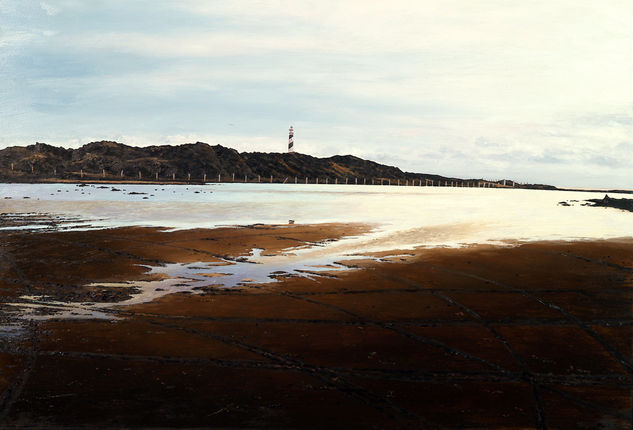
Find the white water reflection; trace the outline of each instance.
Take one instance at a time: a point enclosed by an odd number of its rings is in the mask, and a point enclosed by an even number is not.
[[[221,265],[205,262],[148,267],[150,274],[164,274],[163,280],[101,285],[110,288],[135,287],[138,291],[119,305],[143,303],[174,292],[198,293],[208,286],[223,288],[269,282],[276,276],[323,276],[346,268],[335,263],[356,254],[429,246],[459,246],[476,243],[500,244],[509,241],[596,239],[630,237],[633,231],[633,213],[610,208],[597,208],[579,205],[561,206],[559,202],[603,197],[602,193],[507,189],[271,184],[156,185],[124,184],[78,186],[73,184],[0,184],[0,221],[4,218],[6,228],[42,227],[59,230],[66,221],[76,228],[98,228],[136,225],[172,228],[211,228],[224,225],[286,224],[290,219],[299,224],[333,223],[364,223],[376,226],[373,231],[365,235],[291,249],[281,255],[267,256],[255,249],[247,261],[225,261]],[[108,310],[117,303],[55,303],[44,297],[26,298],[10,305],[28,318],[50,318],[47,312],[66,318],[112,317]],[[46,217],[54,220],[46,225]],[[81,223],[91,219],[89,226]]]
[[[24,320],[75,319],[116,319],[116,309],[125,306],[147,303],[169,294],[178,293],[200,294],[218,288],[230,288],[251,286],[273,282],[285,277],[301,277],[311,279],[332,276],[337,272],[347,270],[355,270],[353,266],[354,260],[369,260],[388,262],[395,258],[407,257],[412,254],[392,255],[380,258],[354,255],[340,255],[336,262],[322,258],[302,259],[299,263],[295,258],[281,259],[276,256],[261,256],[262,249],[256,248],[251,251],[250,258],[238,261],[226,260],[219,262],[171,263],[158,266],[143,266],[149,268],[148,275],[159,275],[157,280],[86,284],[87,287],[121,288],[130,289],[130,299],[114,302],[62,302],[46,296],[21,296],[19,302],[5,303],[9,308],[7,315]]]
[[[268,184],[237,184],[178,185],[120,184],[79,186],[72,184],[0,184],[0,214],[36,213],[90,220],[93,227],[150,226],[173,228],[211,228],[223,225],[286,224],[290,219],[299,224],[334,222],[365,223],[378,226],[374,232],[349,244],[359,252],[411,248],[417,246],[456,246],[467,243],[497,243],[504,240],[562,240],[630,237],[633,230],[633,214],[611,208],[599,208],[577,205],[566,207],[557,204],[562,201],[602,198],[604,193],[550,191],[514,189],[382,186]],[[612,197],[627,197],[614,193]],[[342,240],[334,246],[344,246]]]

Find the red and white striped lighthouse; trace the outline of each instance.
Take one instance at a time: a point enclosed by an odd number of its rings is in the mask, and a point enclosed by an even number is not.
[[[293,126],[290,126],[289,130],[288,147],[288,151],[289,153],[293,153],[294,151],[294,135]]]

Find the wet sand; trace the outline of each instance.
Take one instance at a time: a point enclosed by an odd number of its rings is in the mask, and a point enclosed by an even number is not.
[[[7,305],[0,306],[0,427],[70,428],[173,427],[200,428],[586,428],[631,428],[633,369],[633,239],[603,241],[522,243],[512,247],[476,246],[458,249],[438,248],[386,253],[382,262],[373,258],[344,262],[357,270],[327,272],[312,278],[280,276],[277,282],[243,285],[229,289],[210,286],[197,294],[170,294],[148,303],[110,308],[112,320],[62,319],[18,321]],[[145,228],[52,232],[0,232],[0,303],[18,302],[23,295],[46,295],[57,301],[121,302],[135,292],[124,288],[108,288],[98,283],[154,279],[144,266],[168,263],[221,262],[248,256],[253,248],[263,248],[265,254],[278,254],[291,247],[367,232],[370,226],[334,224],[310,226],[294,225],[171,231]]]

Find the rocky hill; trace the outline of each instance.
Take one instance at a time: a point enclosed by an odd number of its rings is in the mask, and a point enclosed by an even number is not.
[[[77,149],[67,149],[42,143],[21,147],[10,147],[0,151],[0,181],[33,182],[53,180],[74,180],[78,179],[105,180],[156,180],[156,174],[161,181],[173,180],[199,182],[206,176],[207,180],[217,180],[218,175],[225,181],[243,181],[246,176],[249,181],[257,181],[260,176],[267,183],[272,175],[274,182],[293,181],[296,176],[303,183],[306,177],[313,183],[317,177],[322,182],[343,182],[347,179],[352,184],[357,178],[359,183],[375,181],[410,183],[415,180],[416,184],[433,181],[436,186],[439,180],[442,185],[468,183],[472,186],[479,183],[480,179],[461,179],[429,174],[405,172],[396,167],[384,165],[350,155],[319,158],[304,154],[243,152],[217,145],[213,146],[199,142],[192,144],[136,147],[110,141],[91,142]],[[488,184],[502,186],[503,180]],[[507,181],[508,186],[512,186],[512,181]]]

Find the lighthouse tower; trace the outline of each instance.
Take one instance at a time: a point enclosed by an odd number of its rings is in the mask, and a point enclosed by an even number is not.
[[[293,153],[294,151],[294,133],[293,126],[290,126],[289,130],[288,147],[288,153]]]

